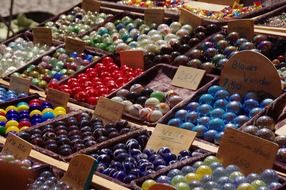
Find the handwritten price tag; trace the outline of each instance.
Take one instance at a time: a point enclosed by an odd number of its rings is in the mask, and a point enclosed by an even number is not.
[[[144,14],[144,20],[146,24],[151,24],[153,23],[160,24],[164,22],[164,9],[160,8],[147,8],[149,9],[145,9]]]
[[[276,69],[272,63],[268,58],[261,54],[253,51],[243,51],[236,54],[230,58],[228,62],[224,66],[220,79],[220,85],[232,92],[237,93],[244,94],[250,91],[262,92],[269,93],[275,97],[279,96],[282,92],[281,80]]]
[[[229,21],[228,24],[228,33],[233,32],[238,32],[241,36],[245,37],[250,40],[252,40],[254,35],[254,20],[250,19],[240,19],[238,20]]]
[[[32,29],[33,38],[33,42],[36,43],[45,44],[49,46],[52,44],[52,32],[50,28],[41,27],[37,27]]]
[[[73,157],[70,163],[67,171],[61,180],[62,181],[69,185],[74,189],[72,190],[88,190],[90,186],[92,178],[97,166],[97,162],[96,161],[93,157],[81,154]]]
[[[240,167],[242,172],[246,175],[253,172],[259,173],[268,168],[272,168],[273,164],[275,160],[278,149],[278,145],[274,143],[252,135],[244,133],[235,129],[231,128],[226,128],[224,136],[222,137],[217,156],[222,160],[224,165],[234,164]]]
[[[67,107],[67,104],[69,100],[70,96],[70,95],[66,93],[55,89],[49,88],[47,90],[47,94],[46,101],[47,101],[53,105],[54,106],[60,106]]]
[[[126,51],[122,51],[118,54],[120,54],[120,59],[121,65],[126,65],[133,68],[139,68],[144,69],[144,53],[143,51],[133,50],[128,50]]]
[[[105,120],[113,122],[113,121],[117,121],[121,119],[124,108],[124,105],[118,102],[116,102],[104,97],[100,97],[95,109],[94,114],[96,116],[98,116],[104,119]]]
[[[183,66],[179,66],[179,67],[173,79],[171,84],[175,86],[186,88],[193,90],[197,90],[201,81],[204,76],[206,71],[194,68]]]
[[[67,37],[65,41],[65,47],[66,51],[71,53],[72,52],[82,53],[84,51],[85,47],[85,42],[84,42],[80,40]]]
[[[15,76],[12,75],[10,79],[10,84],[9,89],[17,92],[18,93],[27,93],[28,95],[29,91],[31,84],[31,80],[29,79],[24,78]]]
[[[156,150],[160,149],[162,147],[169,147],[175,154],[179,154],[180,151],[184,150],[189,149],[193,142],[195,138],[197,133],[192,131],[187,130],[162,124],[157,124],[148,142],[146,147]]]
[[[6,137],[6,141],[2,150],[2,153],[8,154],[12,154],[16,159],[20,159],[21,160],[25,159],[29,156],[32,149],[32,145],[26,141],[20,138],[13,134],[9,133],[7,139]]]
[[[100,7],[101,5],[99,1],[95,0],[83,0],[82,3],[82,8],[86,11],[98,12],[100,11]]]

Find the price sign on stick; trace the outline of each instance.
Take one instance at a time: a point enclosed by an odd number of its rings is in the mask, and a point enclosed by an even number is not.
[[[94,116],[98,116],[105,120],[110,122],[114,122],[120,120],[122,116],[122,114],[124,110],[124,105],[120,103],[109,99],[104,97],[100,97],[95,109],[94,114]]]
[[[69,94],[55,89],[49,88],[47,90],[47,95],[46,100],[52,104],[54,106],[60,106],[67,107],[67,106],[70,96]]]
[[[20,77],[14,76],[12,75],[10,78],[10,84],[9,89],[17,92],[18,93],[24,93],[28,94],[29,92],[30,87],[32,82],[30,81],[32,80]]]
[[[50,28],[42,27],[37,27],[32,29],[33,38],[33,42],[36,43],[45,44],[49,46],[52,45],[52,32]]]

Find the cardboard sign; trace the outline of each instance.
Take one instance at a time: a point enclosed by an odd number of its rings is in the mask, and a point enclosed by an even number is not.
[[[193,142],[195,138],[197,133],[189,130],[179,128],[166,125],[162,124],[157,124],[148,142],[147,143],[146,147],[156,150],[160,149],[162,147],[166,147],[170,148],[173,153],[178,154],[179,154],[180,151],[184,150],[189,149]]]
[[[275,134],[278,135],[286,135],[286,125],[285,125],[281,127],[275,131]]]
[[[233,32],[238,32],[242,37],[246,37],[247,39],[252,40],[254,35],[254,20],[250,19],[237,19],[228,22],[228,33]]]
[[[226,166],[230,164],[234,164],[240,167],[241,171],[246,175],[254,172],[259,173],[268,168],[272,168],[273,164],[275,160],[278,149],[278,145],[274,143],[269,141],[240,131],[232,128],[226,128],[220,144],[219,149],[217,155],[224,165]]]
[[[10,78],[10,82],[9,89],[17,92],[18,93],[27,93],[28,95],[30,87],[32,82],[31,81],[30,79],[14,76],[12,75]]]
[[[53,45],[52,44],[52,32],[50,28],[42,27],[37,27],[32,29],[33,38],[33,42],[36,43],[45,44],[49,46]]]
[[[39,174],[38,173],[39,171],[31,169],[28,169],[20,167],[18,166],[20,165],[12,163],[5,161],[0,161],[0,169],[1,189],[6,190],[10,189],[11,190],[27,190],[27,184],[29,184],[37,178]]]
[[[53,105],[54,106],[60,106],[67,107],[67,104],[69,100],[70,96],[69,94],[55,89],[49,88],[47,90],[46,102],[47,101]]]
[[[228,90],[233,93],[237,93],[244,94],[247,92],[252,91],[269,93],[275,97],[279,96],[282,92],[281,81],[276,69],[272,63],[268,58],[261,54],[253,51],[247,50],[248,51],[243,51],[236,54],[230,58],[228,62],[224,66],[220,79],[220,85]]]
[[[200,83],[206,72],[205,70],[198,69],[190,67],[183,66],[179,66],[179,67],[173,79],[171,84],[175,86],[181,87],[193,90],[197,90],[197,87],[198,89]]]
[[[65,47],[66,51],[71,53],[72,52],[82,53],[84,51],[85,47],[85,42],[84,42],[80,40],[67,37],[65,40]]]
[[[97,167],[97,163],[95,159],[93,157],[81,154],[73,157],[69,164],[68,170],[67,171],[61,180],[62,181],[73,188],[73,190],[89,190],[92,178],[92,177]]]
[[[202,2],[213,3],[214,4],[227,5],[232,6],[233,5],[235,1],[238,1],[236,0],[198,0],[196,1]],[[240,2],[239,0],[238,2]]]
[[[182,24],[189,24],[194,28],[196,28],[198,26],[203,25],[203,19],[196,15],[192,13],[188,10],[183,8],[181,8],[181,13],[179,18],[179,22]]]
[[[2,150],[2,153],[11,154],[17,159],[18,159],[22,160],[27,158],[29,156],[32,149],[32,144],[31,144],[15,135],[11,133],[9,133],[7,139],[6,137],[6,141]]]
[[[164,13],[164,9],[160,8],[147,8],[149,9],[145,9],[144,14],[144,22],[147,24],[151,24],[153,23],[160,24],[164,22],[164,17],[165,17]]]
[[[116,102],[107,98],[103,97],[100,97],[95,109],[94,114],[96,116],[98,116],[107,121],[114,122],[120,120],[122,116],[122,114],[124,110],[124,105],[118,102]]]
[[[99,1],[95,0],[83,0],[82,3],[82,8],[86,11],[98,12],[100,11],[100,7],[101,5]]]
[[[175,188],[174,187],[170,185],[157,183],[157,184],[152,185],[149,189],[150,190],[175,190]]]
[[[128,51],[123,51],[119,52],[120,56],[120,59],[121,65],[126,65],[133,68],[139,68],[144,69],[144,52],[139,50],[126,50]]]

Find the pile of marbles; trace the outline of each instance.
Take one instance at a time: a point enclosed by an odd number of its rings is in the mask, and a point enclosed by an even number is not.
[[[156,180],[150,179],[145,181],[142,185],[142,190],[147,190],[153,185],[157,183],[161,183],[168,184],[174,186],[178,190],[195,190],[212,189],[235,190],[233,189],[242,190],[272,190],[281,187],[282,185],[279,181],[279,177],[275,170],[269,169],[264,170],[262,173],[252,173],[245,175],[241,172],[239,167],[235,165],[229,165],[224,167],[219,159],[214,156],[208,156],[202,161],[198,161],[191,165],[187,165],[179,169],[173,169],[169,171],[166,175],[161,175],[156,178]]]
[[[12,90],[9,90],[0,86],[0,104],[3,103],[7,102],[21,98],[27,97],[28,95],[29,94],[23,93],[18,93]]]
[[[124,111],[127,113],[144,121],[152,122],[152,123],[156,122],[166,114],[172,108],[183,100],[177,93],[172,90],[168,91],[169,92],[155,91],[149,87],[145,88],[140,84],[133,84],[129,90],[125,89],[120,89],[116,94],[111,100],[119,102],[124,104]]]
[[[40,175],[32,184],[28,185],[28,190],[72,190],[73,188],[67,185],[63,182],[61,181],[57,178],[55,176],[52,172],[48,171],[43,171]]]
[[[26,129],[37,124],[45,121],[49,119],[52,119],[58,116],[66,114],[66,110],[65,108],[60,106],[53,108],[53,106],[49,103],[40,99],[33,99],[28,102],[23,102],[25,101],[19,102],[16,106],[12,105],[8,106],[4,109],[0,109],[0,135],[4,135],[10,133],[8,132],[18,133],[18,132]]]
[[[286,147],[285,149],[286,143],[286,136],[284,135],[275,135],[276,128],[275,127],[275,121],[270,116],[264,115],[256,119],[255,123],[252,125],[243,126],[242,131],[259,137],[276,143],[279,145],[279,149],[277,153],[277,157],[280,161],[285,162],[286,162]]]
[[[32,84],[40,88],[45,89],[49,83],[56,83],[61,80],[66,78],[78,71],[82,69],[98,59],[100,57],[85,53],[78,54],[77,52],[67,53],[64,48],[60,48],[51,56],[47,55],[43,57],[40,63],[36,65],[34,64],[29,65],[22,73],[16,72],[13,73],[14,76],[19,76],[25,78],[32,79]]]
[[[272,27],[277,27],[286,28],[286,12],[285,12],[281,13],[281,14],[267,19],[261,23],[259,24],[262,25]]]
[[[36,168],[40,165],[39,164],[33,163],[31,160],[27,159],[20,160],[15,158],[13,155],[4,153],[1,152],[0,155],[0,162],[9,162],[7,163],[15,164],[20,167],[24,169],[31,169]]]
[[[267,36],[263,35],[255,35],[251,42],[245,38],[241,37],[239,33],[235,32],[232,32],[227,34],[221,33],[213,35],[210,39],[206,41],[201,43],[197,48],[193,49],[187,53],[189,58],[189,59],[184,58],[184,62],[181,64],[187,65],[192,67],[201,68],[206,70],[210,70],[214,68],[221,69],[226,62],[227,62],[230,57],[241,51],[246,50],[251,50],[259,52],[267,56],[270,54],[272,47],[272,42],[268,40]]]
[[[88,12],[85,11],[79,7],[75,7],[74,9],[66,14],[64,14],[60,15],[56,21],[49,21],[45,23],[45,27],[49,28],[52,30],[52,34],[53,38],[60,40],[64,40],[66,36],[67,37],[77,37],[81,36],[93,27],[99,26],[100,25],[104,23],[107,19],[112,17],[113,15],[109,14],[93,12],[88,11]]]
[[[197,137],[202,138],[205,140],[219,144],[220,140],[224,133],[225,127],[239,128],[246,122],[250,120],[253,116],[260,112],[267,106],[273,102],[273,100],[269,98],[264,99],[260,100],[257,94],[253,92],[249,92],[243,97],[236,93],[232,94],[226,90],[222,87],[217,85],[213,85],[204,93],[198,97],[198,100],[189,102],[186,107],[181,109],[176,112],[173,118],[168,121],[168,125],[179,127],[183,129],[191,130],[197,132]]]
[[[89,147],[107,140],[129,132],[132,130],[128,125],[128,121],[120,121],[113,123],[109,123],[104,125],[102,120],[97,118],[92,119],[90,115],[84,112],[76,116],[72,116],[64,120],[56,121],[50,124],[45,125],[31,130],[27,130],[21,131],[18,135],[22,138],[33,144],[51,151],[64,156],[68,156],[85,148]]]
[[[169,148],[165,147],[160,148],[157,152],[151,149],[144,149],[147,142],[150,136],[146,134],[142,134],[134,138],[128,139],[126,142],[117,144],[112,147],[99,150],[90,156],[94,157],[98,162],[98,166],[97,171],[105,175],[109,176],[127,184],[136,179],[150,174],[155,172],[179,161],[187,159],[191,157],[201,156],[204,154],[200,149],[193,151],[185,150],[181,151],[178,156],[171,152]]]
[[[192,7],[192,5],[190,4],[184,4],[183,7],[191,12],[196,15],[200,17],[205,19],[216,20],[224,20],[240,17],[246,14],[248,14],[258,10],[262,8],[261,4],[258,4],[254,3],[254,5],[250,6],[236,5],[238,6],[228,6],[223,9],[220,11],[214,11],[198,8]]]
[[[146,8],[155,7],[173,8],[179,7],[184,4],[184,0],[121,0],[123,1],[119,1],[118,3],[127,5],[131,6],[146,7]]]
[[[199,26],[197,27],[189,34],[181,37],[178,42],[173,43],[169,46],[165,46],[161,47],[161,49],[158,55],[152,52],[146,52],[145,55],[145,63],[150,63],[148,62],[155,63],[172,63],[173,61],[177,64],[174,65],[181,65],[181,62],[184,61],[185,56],[181,56],[183,55],[193,47],[199,43],[203,40],[208,36],[214,34],[214,33],[219,31],[220,29],[217,25],[213,24],[210,24],[206,26]]]
[[[119,67],[115,64],[113,59],[110,57],[105,57],[98,63],[93,67],[88,68],[83,72],[79,74],[75,77],[70,78],[59,86],[56,84],[49,87],[56,88],[70,94],[71,97],[80,102],[85,102],[91,105],[96,105],[97,102],[100,96],[106,96],[110,93],[115,91],[129,81],[138,76],[143,72],[142,69],[136,69],[123,65]]]
[[[54,48],[55,47],[49,47],[46,45],[35,44],[31,41],[28,41],[20,37],[19,37],[14,40],[14,41],[10,42],[7,46],[4,44],[0,44],[0,76],[2,77],[16,70],[16,69],[25,65],[29,62],[34,60],[42,55],[48,51]]]
[[[192,29],[191,25],[183,25],[178,22],[173,22],[169,25],[165,24],[161,24],[158,26],[154,23],[150,25],[144,24],[144,22],[141,18],[133,19],[127,15],[121,19],[113,22],[109,22],[104,25],[104,27],[100,27],[97,31],[92,31],[90,34],[86,35],[82,38],[88,45],[102,49],[111,52],[119,52],[124,50],[133,49],[137,49],[149,52],[159,53],[161,47],[165,46],[169,46],[174,43],[178,42],[180,38],[191,33]]]

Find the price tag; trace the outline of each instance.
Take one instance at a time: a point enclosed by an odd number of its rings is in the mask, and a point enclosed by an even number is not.
[[[73,157],[69,164],[68,170],[67,171],[61,180],[62,181],[66,183],[67,185],[71,186],[73,190],[87,190],[90,188],[91,180],[92,182],[92,177],[95,171],[97,166],[97,162],[96,161],[93,157],[81,154]]]
[[[272,63],[268,58],[261,54],[253,51],[247,50],[248,51],[243,51],[236,54],[230,58],[228,62],[224,66],[220,79],[220,85],[232,92],[237,93],[244,94],[250,91],[262,92],[269,93],[274,97],[278,97],[282,92],[281,80],[276,69]]]
[[[100,97],[95,109],[94,114],[96,116],[98,116],[102,118],[107,121],[114,122],[120,120],[122,116],[122,114],[124,110],[124,105],[118,102],[116,102],[107,98],[103,97]]]
[[[284,120],[284,125],[283,126],[278,128],[275,132],[276,135],[286,135],[286,127],[285,122]]]
[[[6,139],[6,141],[2,150],[2,153],[8,154],[12,154],[15,158],[21,160],[25,159],[29,156],[32,149],[32,144],[31,144],[15,135],[11,133],[9,133]]]
[[[145,9],[144,14],[144,20],[146,24],[151,24],[153,23],[160,24],[164,22],[164,15],[165,17],[164,9],[160,8],[147,8],[149,9]]]
[[[189,24],[194,28],[196,28],[198,26],[203,25],[203,19],[196,15],[192,13],[188,10],[183,8],[181,8],[181,13],[179,18],[179,22],[182,24]]]
[[[181,87],[193,90],[197,90],[201,81],[204,76],[206,71],[190,67],[183,66],[179,66],[179,67],[173,79],[171,84],[175,86]]]
[[[146,147],[156,150],[160,149],[162,147],[169,147],[173,153],[178,154],[179,154],[180,151],[184,150],[189,149],[193,142],[195,138],[197,133],[195,132],[179,128],[166,125],[162,124],[157,124],[148,142],[147,143]]]
[[[49,46],[53,45],[52,44],[52,32],[50,28],[41,27],[37,27],[32,29],[33,38],[33,42],[36,43],[45,44]]]
[[[18,93],[27,93],[28,95],[29,91],[31,84],[31,80],[29,79],[24,78],[11,75],[10,80],[10,82],[9,89],[17,92]]]
[[[174,187],[170,185],[157,183],[157,184],[152,185],[149,189],[150,190],[175,190],[175,188]]]
[[[66,51],[71,53],[72,52],[82,53],[84,51],[85,47],[85,42],[84,42],[80,40],[67,37],[65,41],[65,47]]]
[[[69,94],[55,89],[49,88],[47,90],[46,102],[47,101],[53,105],[54,106],[60,106],[67,107],[67,104],[69,100],[70,96]]]
[[[241,36],[245,37],[250,40],[252,40],[254,35],[254,20],[250,19],[237,19],[228,22],[228,33],[233,32],[238,32]]]
[[[83,0],[82,3],[82,8],[86,11],[98,12],[100,11],[100,7],[101,5],[99,1],[95,0]]]
[[[217,155],[220,160],[222,160],[223,164],[226,166],[230,164],[234,164],[240,167],[242,172],[246,175],[254,172],[259,173],[268,168],[272,168],[273,164],[275,160],[278,149],[278,145],[272,142],[266,140],[240,131],[232,128],[226,128],[224,132],[225,132],[222,138]]]
[[[123,51],[119,52],[120,56],[120,59],[121,65],[126,65],[133,68],[139,68],[144,69],[144,52],[139,50],[130,50],[126,51]]]

